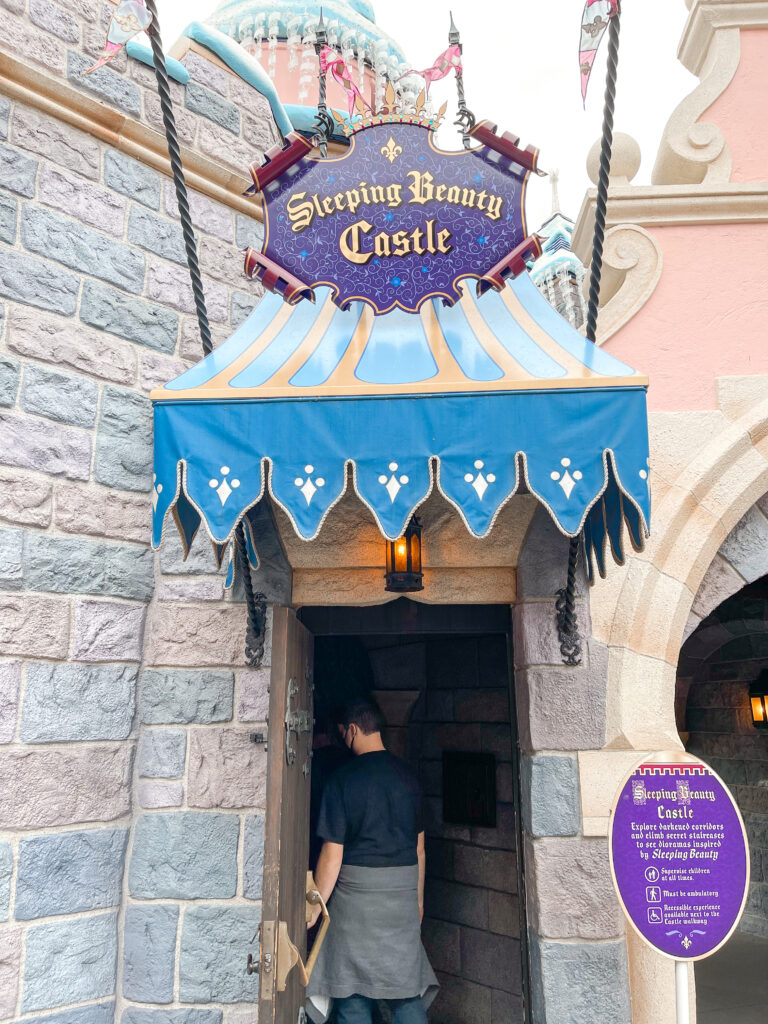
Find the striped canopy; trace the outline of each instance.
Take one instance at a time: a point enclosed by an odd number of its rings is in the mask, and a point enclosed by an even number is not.
[[[608,543],[617,561],[623,561],[623,525],[635,547],[641,548],[648,530],[650,507],[645,378],[581,336],[546,301],[525,273],[502,288],[477,297],[475,280],[465,283],[462,300],[451,308],[429,299],[416,314],[396,310],[378,317],[361,301],[342,311],[333,303],[329,289],[317,289],[315,301],[289,306],[277,295],[267,294],[248,318],[215,352],[153,394],[155,422],[154,544],[159,545],[170,509],[187,546],[202,522],[216,545],[226,545],[238,523],[266,492],[285,510],[300,537],[311,541],[347,487],[348,471],[360,499],[370,508],[384,536],[395,540],[435,485],[456,508],[473,536],[487,536],[501,507],[523,486],[546,506],[562,532],[572,537],[582,532],[602,574]]]

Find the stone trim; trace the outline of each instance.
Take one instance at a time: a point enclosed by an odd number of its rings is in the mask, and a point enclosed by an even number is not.
[[[104,142],[171,177],[171,171],[164,136],[138,121],[85,95],[65,82],[48,75],[41,68],[33,68],[4,51],[0,65],[0,93],[31,106]],[[180,148],[188,187],[207,196],[252,219],[263,220],[260,205],[241,195],[245,181],[245,168],[243,177],[227,171],[223,164],[207,158],[181,142]]]
[[[661,247],[650,233],[637,225],[623,224],[612,228],[606,233],[601,291],[602,304],[598,322],[597,345],[601,346],[635,316],[651,297],[661,278],[663,260]]]

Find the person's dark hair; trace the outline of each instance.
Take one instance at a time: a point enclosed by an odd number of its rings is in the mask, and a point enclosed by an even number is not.
[[[366,736],[382,730],[384,726],[384,720],[380,709],[372,698],[361,698],[340,706],[337,710],[336,721],[346,729],[352,724],[356,724]]]

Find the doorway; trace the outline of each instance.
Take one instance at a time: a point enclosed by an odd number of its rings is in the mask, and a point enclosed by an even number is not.
[[[442,988],[429,1014],[431,1024],[518,1024],[529,1019],[529,978],[522,853],[516,710],[511,665],[511,619],[509,606],[428,606],[404,599],[371,608],[303,608],[298,617],[314,636],[315,719],[319,729],[330,708],[349,695],[374,694],[387,722],[385,741],[393,752],[407,760],[419,775],[423,791],[427,860],[423,941]],[[324,760],[315,750],[316,783]]]

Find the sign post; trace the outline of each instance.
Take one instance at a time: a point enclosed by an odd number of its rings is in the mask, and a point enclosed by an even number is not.
[[[739,810],[727,787],[707,764],[686,753],[678,751],[655,755],[636,766],[623,782],[612,810],[609,832],[609,848],[613,880],[623,910],[640,937],[661,954],[675,960],[677,1024],[690,1024],[687,963],[711,956],[727,942],[736,927],[746,904],[749,880],[749,860],[746,834]]]

